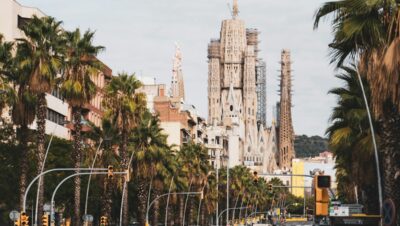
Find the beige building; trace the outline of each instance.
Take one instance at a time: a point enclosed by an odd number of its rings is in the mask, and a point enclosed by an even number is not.
[[[6,41],[13,41],[18,38],[23,38],[23,33],[20,28],[34,16],[43,17],[47,15],[37,8],[24,6],[14,0],[0,0],[0,32],[4,37]],[[72,139],[72,134],[73,126],[70,124],[65,125],[65,121],[71,121],[71,110],[68,104],[60,94],[59,89],[55,89],[50,93],[46,94],[47,107],[46,134],[53,134],[58,137],[66,139]],[[100,126],[103,115],[103,110],[101,105],[103,97],[103,89],[112,75],[112,70],[104,64],[103,70],[98,72],[98,74],[91,77],[97,88],[97,93],[91,101],[87,104],[84,107],[83,115],[86,120],[93,122],[96,126]],[[36,121],[34,121],[30,127],[32,129],[36,129]],[[91,129],[84,125],[83,130]]]
[[[185,102],[184,83],[182,68],[182,52],[177,44],[173,60],[172,75],[170,90],[168,94],[165,92],[166,88],[165,84],[157,84],[154,78],[140,77],[139,78],[143,85],[137,92],[140,92],[146,94],[148,109],[154,114],[159,116],[160,121],[160,125],[166,135],[168,135],[167,141],[168,145],[174,146],[175,150],[179,150],[180,146],[191,142],[204,144],[205,136],[206,123],[205,119],[199,116],[195,106],[192,105]]]
[[[215,134],[217,130],[223,146],[221,154],[228,156],[228,163],[230,167],[238,165],[245,165],[254,170],[263,172],[276,167],[268,166],[275,165],[273,150],[271,142],[276,141],[269,139],[269,135],[276,135],[267,131],[261,123],[257,123],[257,113],[258,105],[256,84],[256,77],[258,57],[258,31],[255,29],[246,29],[245,22],[238,18],[238,5],[237,0],[235,0],[233,6],[233,14],[231,19],[226,19],[222,23],[219,39],[212,39],[208,46],[209,71],[208,76],[208,123],[210,128],[207,130],[209,134]],[[208,143],[209,149],[216,144]],[[207,141],[210,142],[209,136]]]

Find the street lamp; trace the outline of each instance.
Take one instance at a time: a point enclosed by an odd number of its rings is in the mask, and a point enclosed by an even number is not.
[[[182,225],[185,226],[186,214],[186,209],[189,196],[188,194],[186,197],[185,203],[183,216]],[[193,179],[192,177],[190,183],[189,187],[189,191],[187,192],[190,192],[193,181]]]
[[[167,226],[168,216],[168,210],[169,206],[170,194],[172,189],[173,181],[175,177],[174,175],[171,179],[171,180],[168,193],[167,201],[166,205],[165,220],[165,226]]]
[[[375,136],[375,132],[374,128],[371,114],[367,97],[365,91],[361,76],[358,69],[358,65],[359,64],[355,63],[356,70],[361,89],[362,90],[365,107],[367,111],[368,118],[370,126],[372,139],[373,143],[376,169],[377,176],[378,190],[379,203],[380,211],[380,215],[383,216],[383,196],[381,178],[380,168],[380,164],[378,150]],[[383,225],[383,221],[381,217],[380,225]]]
[[[224,213],[225,212],[229,212],[229,210],[239,209],[238,210],[244,209],[248,209],[248,207],[241,207],[239,208],[228,208],[224,210],[219,214],[218,218],[220,218]],[[230,221],[227,221],[227,225],[228,223]]]
[[[204,190],[206,186],[208,181],[208,178],[211,174],[212,176],[211,171],[209,171],[205,179],[204,186],[203,184],[202,191],[201,190],[202,194],[201,198],[199,202],[198,211],[197,221],[197,225],[199,225],[199,223],[201,208],[202,201],[204,198]]]
[[[65,178],[58,184],[53,192],[51,199],[51,207],[50,218],[50,222],[53,222],[54,220],[54,205],[55,207],[54,199],[57,192],[61,185],[69,179],[77,176],[86,175],[106,175],[109,173],[107,172],[79,172],[68,176]],[[122,175],[124,175],[128,172],[113,172],[113,174]]]
[[[167,196],[171,194],[182,195],[197,195],[195,194],[200,195],[198,194],[202,195],[204,193],[200,192],[176,192],[174,193],[166,193],[159,196],[154,199],[153,200],[147,207],[146,214],[146,221],[145,225],[148,226],[149,226],[149,218],[148,220],[149,215],[149,211],[151,208],[151,207],[155,202],[156,201],[161,198],[165,196]]]
[[[86,168],[54,168],[56,169],[51,169],[43,172],[36,176],[30,183],[27,188],[25,192],[23,201],[22,212],[26,212],[26,204],[27,196],[30,190],[30,189],[37,180],[41,177],[51,172],[62,171],[71,171],[82,170],[80,171],[89,170],[95,170],[104,171],[108,169],[104,168],[92,169]]]
[[[69,121],[65,120],[62,121],[58,123],[55,123],[55,125],[51,134],[51,136],[47,147],[46,150],[43,162],[40,173],[43,173],[49,150],[53,140],[55,132],[59,124],[60,125],[64,125],[69,123]],[[38,221],[38,214],[39,196],[39,192],[40,188],[42,185],[42,177],[40,177],[38,183],[36,196],[35,209],[35,214],[34,225],[37,225]]]
[[[94,159],[93,160],[91,167],[91,169],[93,169],[98,155],[100,151],[100,148],[103,142],[105,141],[109,141],[112,139],[108,137],[104,138],[105,139],[100,138],[100,142],[96,150]],[[88,200],[90,187],[91,181],[91,177],[92,175],[90,173],[88,180],[87,188],[86,193],[85,203],[84,216],[88,215],[87,214],[87,212]],[[89,221],[84,221],[87,222]]]
[[[123,207],[124,205],[123,204],[125,195],[125,191],[127,188],[127,182],[129,182],[125,179],[124,181],[122,193],[121,199],[120,216],[120,224],[118,225],[122,226],[122,221]],[[129,160],[127,170],[128,174],[130,172],[131,164],[133,160],[134,154],[135,153],[133,150]]]

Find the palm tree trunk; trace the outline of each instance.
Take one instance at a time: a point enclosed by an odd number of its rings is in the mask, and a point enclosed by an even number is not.
[[[20,145],[21,152],[20,155],[21,162],[20,163],[20,179],[19,183],[20,201],[20,209],[24,208],[23,207],[23,201],[26,189],[27,178],[28,164],[28,155],[27,157],[28,151],[28,140],[27,142],[29,130],[27,126],[25,125],[18,129],[18,137]]]
[[[196,205],[193,199],[194,198],[189,197],[187,208],[189,208],[189,212],[187,216],[187,224],[185,225],[194,225],[194,217],[195,211],[194,213],[195,208],[197,211]]]
[[[81,109],[79,108],[73,108],[74,130],[73,139],[74,137],[74,157],[73,155],[74,163],[74,167],[76,168],[80,168],[81,166],[81,160],[82,146],[81,144],[82,140],[81,135]],[[80,225],[81,223],[80,209],[81,183],[81,179],[79,176],[75,177],[74,178],[74,220],[73,218],[74,225]],[[79,169],[74,172],[79,173]]]
[[[44,163],[45,151],[45,127],[47,112],[47,105],[45,97],[45,93],[38,95],[37,121],[37,158],[38,162],[37,167],[37,174],[40,174],[41,172],[42,167]],[[41,177],[41,184],[39,188],[38,211],[38,218],[43,215],[43,206],[44,184],[44,177]],[[38,225],[41,226],[41,221],[38,220]]]
[[[152,225],[156,226],[158,225],[158,221],[160,214],[160,200],[156,200],[153,205],[152,207],[153,209],[152,214],[153,212],[153,216]],[[156,194],[156,196],[154,198],[158,196]]]
[[[178,195],[176,194],[172,194],[171,200],[168,207],[168,213],[167,211],[168,216],[168,220],[167,224],[170,226],[176,225],[175,224],[175,219],[178,219],[179,217],[179,208],[177,204],[178,204]],[[171,207],[172,206],[174,207]]]
[[[383,186],[384,194],[385,198],[391,198],[396,205],[396,209],[399,209],[400,205],[400,162],[398,161],[400,157],[399,147],[400,141],[400,115],[398,111],[392,106],[388,103],[389,107],[386,105],[385,116],[381,122],[382,127],[380,132],[381,140],[381,159],[383,171]],[[397,222],[400,222],[400,211],[398,211],[397,218]]]
[[[102,201],[103,199],[102,209],[101,214],[102,212],[102,216],[106,216],[110,223],[111,218],[112,202],[112,193],[114,185],[114,181],[110,178],[106,177],[104,178],[103,197]]]
[[[205,219],[207,209],[205,203],[203,203],[201,207],[200,223],[201,226],[205,226],[206,224],[206,217]]]
[[[181,225],[183,220],[184,209],[185,201],[186,196],[182,196],[184,195],[180,196],[179,197],[179,216],[178,225]]]
[[[124,124],[121,136],[122,136],[122,141],[120,149],[120,154],[119,152],[122,162],[122,167],[123,169],[127,169],[129,164],[131,164],[132,163],[128,163],[127,155],[128,137],[128,131],[127,133],[125,122],[122,124]],[[129,219],[129,204],[128,199],[129,195],[128,193],[129,189],[128,188],[128,184],[127,184],[124,189],[124,199],[122,200],[123,210],[122,217],[122,221],[123,225],[128,225]]]
[[[146,180],[142,178],[138,178],[137,187],[138,185],[138,191],[137,189],[138,195],[137,193],[138,199],[138,213],[137,215],[139,224],[141,225],[145,225],[146,219],[147,201],[147,197],[148,193]]]

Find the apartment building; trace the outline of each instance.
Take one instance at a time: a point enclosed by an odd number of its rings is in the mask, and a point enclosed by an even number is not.
[[[0,32],[4,37],[5,41],[14,41],[15,39],[23,37],[23,33],[20,28],[35,15],[39,17],[47,16],[39,8],[24,6],[14,0],[0,0]],[[66,139],[72,139],[72,133],[73,127],[71,123],[71,108],[61,95],[57,88],[46,94],[47,107],[46,134],[53,134],[58,137]],[[85,120],[91,121],[94,125],[99,126],[101,125],[101,119],[104,113],[101,105],[103,98],[103,89],[112,76],[112,70],[107,65],[103,64],[102,70],[96,75],[91,76],[92,81],[96,84],[97,92],[93,99],[89,103],[85,105],[83,115]],[[31,124],[31,129],[36,129],[36,120]],[[90,129],[86,124],[82,127],[84,131]],[[4,117],[9,117],[9,115]]]

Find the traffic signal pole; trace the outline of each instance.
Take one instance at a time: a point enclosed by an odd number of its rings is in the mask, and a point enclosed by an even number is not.
[[[106,175],[110,173],[108,172],[80,172],[82,173],[77,173],[70,175],[65,178],[58,184],[53,192],[51,200],[51,204],[50,218],[50,222],[53,222],[54,220],[53,211],[54,213],[54,204],[55,206],[54,199],[56,194],[61,185],[69,179],[77,176],[86,175]],[[125,175],[126,173],[126,171],[122,172],[113,172],[113,174],[120,175]]]
[[[35,177],[30,183],[27,188],[24,196],[22,212],[26,212],[26,204],[27,196],[31,188],[36,181],[43,176],[51,172],[64,171],[74,171],[78,170],[83,171],[88,171],[92,170],[101,171],[105,171],[108,169],[106,168],[97,168],[93,169],[87,168],[54,168],[56,169],[51,169],[43,172]]]

